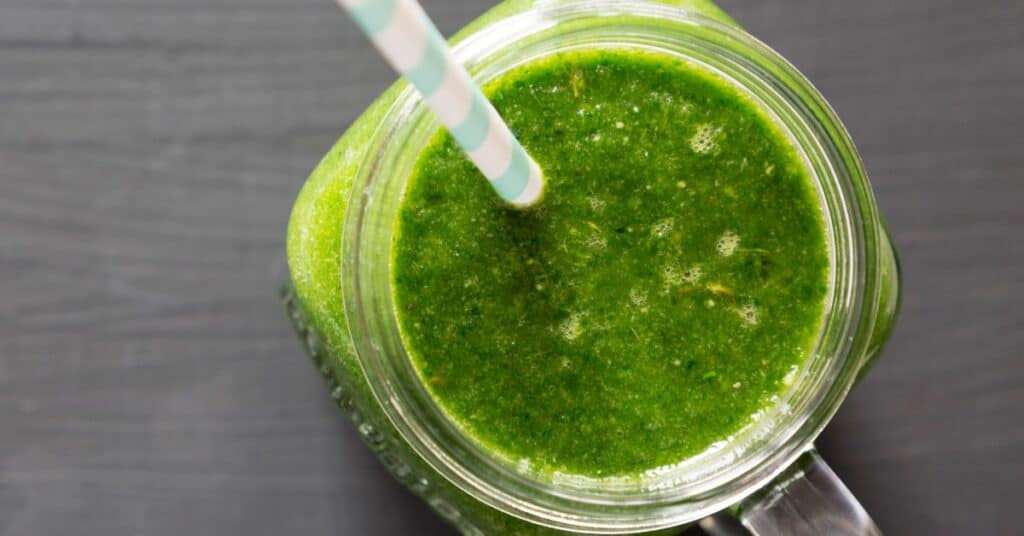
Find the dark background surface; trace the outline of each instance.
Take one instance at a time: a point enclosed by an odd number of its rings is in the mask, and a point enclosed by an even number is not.
[[[334,408],[319,376],[302,356],[277,305],[275,287],[284,276],[283,237],[289,208],[305,176],[350,121],[394,77],[330,0],[2,0],[0,14],[0,535],[451,534],[418,501],[392,482]],[[1015,0],[721,1],[736,18],[800,67],[833,104],[857,141],[902,255],[905,277],[903,316],[887,353],[847,402],[820,440],[821,451],[890,534],[1010,534],[1016,532],[1024,480],[1024,3]],[[487,1],[425,1],[446,34],[485,11]]]

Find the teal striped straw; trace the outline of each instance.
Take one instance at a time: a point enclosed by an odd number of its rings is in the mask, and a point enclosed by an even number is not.
[[[539,200],[543,191],[543,178],[539,167],[527,153],[480,89],[472,80],[463,66],[456,61],[445,40],[418,3],[414,0],[337,0],[349,13],[395,70],[409,81],[502,198],[516,206],[525,207]]]

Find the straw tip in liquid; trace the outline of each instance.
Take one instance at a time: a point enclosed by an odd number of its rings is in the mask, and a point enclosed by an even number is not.
[[[522,191],[515,199],[511,200],[511,204],[517,208],[528,208],[538,203],[543,197],[545,182],[542,172],[537,164],[530,158],[529,172],[526,185]]]

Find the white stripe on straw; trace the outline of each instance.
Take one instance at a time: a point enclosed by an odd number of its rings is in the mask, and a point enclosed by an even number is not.
[[[406,77],[424,98],[427,105],[437,116],[503,199],[517,206],[528,206],[540,199],[543,189],[543,178],[539,167],[527,153],[466,71],[455,59],[443,38],[416,0],[337,0],[350,14],[393,68]]]

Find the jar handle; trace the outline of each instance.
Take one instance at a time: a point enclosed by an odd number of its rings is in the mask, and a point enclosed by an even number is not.
[[[815,535],[866,536],[881,535],[881,531],[858,501],[812,446],[768,485],[742,501],[735,509],[736,516],[743,526],[756,536],[768,536],[781,535],[790,536]],[[730,528],[728,523],[723,523],[721,516],[714,516],[701,523],[701,527],[712,534],[736,535],[736,527]]]

